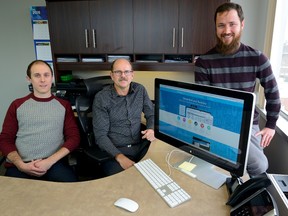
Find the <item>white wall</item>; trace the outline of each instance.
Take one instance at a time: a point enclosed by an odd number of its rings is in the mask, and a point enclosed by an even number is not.
[[[41,6],[46,5],[44,0],[1,0],[0,15],[0,72],[1,76],[0,83],[0,119],[1,131],[2,129],[2,124],[8,107],[14,99],[28,94],[28,83],[26,80],[26,69],[29,63],[35,59],[31,22],[29,10],[30,6]]]
[[[264,45],[266,29],[266,19],[268,7],[268,1],[270,0],[235,0],[231,2],[234,2],[240,5],[241,5],[244,13],[244,23],[245,21],[243,33],[241,41],[245,44],[262,51],[264,50]]]

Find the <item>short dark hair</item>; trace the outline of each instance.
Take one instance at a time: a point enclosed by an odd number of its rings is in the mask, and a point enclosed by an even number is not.
[[[220,7],[219,5],[215,12],[214,17],[214,21],[216,24],[216,18],[218,13],[222,13],[227,11],[236,10],[239,18],[241,22],[244,20],[244,14],[241,6],[238,4],[230,2],[226,2],[228,3],[221,4]]]
[[[48,66],[51,72],[52,77],[53,75],[53,71],[51,67],[46,61],[40,60],[35,60],[33,61],[28,65],[26,73],[29,78],[31,78],[31,67],[35,64],[42,63]]]

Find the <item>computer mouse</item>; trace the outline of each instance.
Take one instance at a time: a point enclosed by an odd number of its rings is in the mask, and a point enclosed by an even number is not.
[[[139,207],[138,203],[133,200],[132,200],[128,198],[119,198],[119,199],[115,201],[114,205],[118,207],[126,210],[130,212],[136,212]]]

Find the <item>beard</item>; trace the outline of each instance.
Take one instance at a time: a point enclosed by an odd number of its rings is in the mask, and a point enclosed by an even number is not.
[[[240,45],[241,33],[240,31],[240,34],[239,34],[233,38],[232,42],[229,44],[224,44],[221,39],[217,36],[216,37],[217,39],[216,50],[220,53],[224,55],[227,55],[235,53],[238,49]]]

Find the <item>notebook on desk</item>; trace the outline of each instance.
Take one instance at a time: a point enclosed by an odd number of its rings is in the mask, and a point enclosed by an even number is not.
[[[191,177],[195,178],[205,184],[215,189],[219,189],[226,181],[226,180],[229,176],[223,173],[213,170],[217,167],[208,163],[206,163],[202,160],[196,157],[193,157],[193,161],[191,164],[190,159],[191,158],[186,158],[183,163],[179,162],[173,165],[174,168],[178,169]],[[183,169],[184,162],[186,167],[188,166],[187,164],[192,165],[195,165],[190,170],[186,168]],[[195,164],[193,164],[193,162],[198,162]]]

